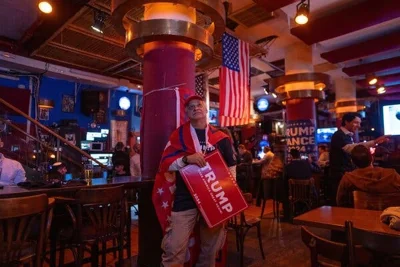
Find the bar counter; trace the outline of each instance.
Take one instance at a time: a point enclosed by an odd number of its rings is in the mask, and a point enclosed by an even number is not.
[[[105,178],[93,178],[91,185],[76,184],[72,184],[56,188],[37,188],[27,189],[17,186],[4,186],[4,188],[0,190],[0,198],[9,198],[27,196],[44,193],[48,195],[48,197],[73,197],[77,191],[84,188],[93,187],[99,187],[123,185],[127,189],[138,189],[139,199],[138,197],[139,215],[139,231],[138,242],[139,246],[138,251],[138,266],[159,266],[161,259],[161,249],[162,231],[157,219],[155,211],[153,206],[151,197],[154,180],[150,179],[145,179],[141,177],[126,176],[124,177],[116,177],[109,181]]]

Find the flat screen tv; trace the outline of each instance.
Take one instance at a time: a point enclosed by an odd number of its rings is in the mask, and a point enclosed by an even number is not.
[[[212,124],[216,125],[217,124],[218,114],[218,110],[213,108],[210,108],[209,113],[209,123]]]
[[[383,106],[383,118],[384,134],[387,135],[400,135],[400,104],[395,104],[391,105],[387,105]]]
[[[319,143],[330,143],[331,141],[332,136],[337,130],[336,126],[331,128],[318,128],[317,131],[316,142]]]

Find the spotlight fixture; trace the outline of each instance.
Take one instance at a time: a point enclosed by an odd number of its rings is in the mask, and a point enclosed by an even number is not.
[[[382,94],[386,92],[386,90],[384,86],[385,85],[380,85],[379,87],[378,85],[377,92],[378,94]]]
[[[274,93],[270,94],[275,98],[277,98],[277,95]]]
[[[269,95],[268,86],[269,85],[265,85],[261,86],[263,89],[265,94],[268,95]]]
[[[296,11],[295,22],[300,25],[303,25],[307,23],[309,19],[310,7],[310,0],[301,0],[301,1],[296,7]]]
[[[377,76],[376,78],[375,74],[371,73],[372,74],[367,74],[366,77],[366,79],[369,85],[375,85],[378,81]]]
[[[48,14],[52,12],[53,8],[51,4],[51,1],[39,1],[38,6],[39,10],[43,13]]]
[[[103,33],[103,29],[105,24],[106,16],[107,16],[106,13],[103,12],[98,10],[94,10],[94,21],[92,26],[90,27],[97,32],[102,33]]]

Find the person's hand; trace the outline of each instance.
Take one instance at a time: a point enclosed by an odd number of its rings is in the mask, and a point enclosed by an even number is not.
[[[202,168],[206,166],[206,162],[202,153],[198,153],[198,152],[186,157],[188,158],[187,159],[188,164],[195,164]]]
[[[379,137],[373,141],[375,141],[375,144],[381,144],[389,141],[389,137],[388,135],[384,135],[384,136]]]

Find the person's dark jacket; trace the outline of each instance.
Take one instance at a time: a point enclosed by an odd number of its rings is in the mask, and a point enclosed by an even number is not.
[[[350,171],[354,170],[354,166],[352,163],[350,154],[345,152],[342,148],[347,145],[353,143],[353,138],[349,135],[347,135],[340,129],[334,133],[331,140],[331,147],[329,155],[330,169],[331,174],[335,174],[335,176],[341,177],[344,172]]]
[[[312,170],[310,164],[307,160],[292,160],[292,162],[288,164],[285,168],[285,175],[287,179],[296,179],[301,180],[310,179],[312,176]]]

